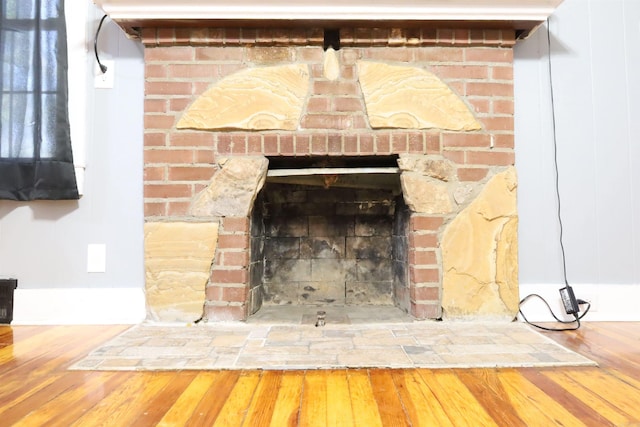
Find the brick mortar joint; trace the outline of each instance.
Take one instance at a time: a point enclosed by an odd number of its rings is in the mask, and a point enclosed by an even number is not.
[[[438,282],[417,282],[412,285],[416,288],[427,288],[440,289],[441,287],[440,283]]]
[[[206,299],[204,305],[208,307],[238,307],[240,308],[245,307],[246,304],[243,302],[228,301],[210,300]]]
[[[238,271],[244,271],[248,270],[250,264],[238,266],[232,266],[216,264],[212,264],[210,271],[213,273],[214,272]],[[216,249],[217,254],[221,253]]]
[[[206,285],[206,288],[218,287],[218,288],[239,289],[243,289],[247,287],[247,285],[242,283],[225,283],[215,282],[211,282]]]

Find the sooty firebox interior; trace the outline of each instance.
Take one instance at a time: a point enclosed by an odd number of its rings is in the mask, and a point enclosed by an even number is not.
[[[355,157],[270,158],[268,178],[253,207],[251,225],[250,307],[252,315],[263,305],[398,305],[397,298],[407,286],[407,227],[409,214],[402,197],[396,156]]]

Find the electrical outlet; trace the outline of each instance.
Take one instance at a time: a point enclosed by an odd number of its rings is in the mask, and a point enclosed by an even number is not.
[[[94,87],[96,88],[109,89],[114,87],[115,64],[113,60],[105,60],[100,62],[107,67],[106,71],[104,74],[97,63],[95,64],[94,73]]]
[[[590,304],[590,312],[597,312],[599,304],[597,296],[595,293],[592,293],[581,291],[579,292],[578,293],[577,298],[586,301]],[[586,305],[582,307],[582,311],[586,310]]]
[[[106,244],[89,244],[87,251],[87,273],[106,273]]]

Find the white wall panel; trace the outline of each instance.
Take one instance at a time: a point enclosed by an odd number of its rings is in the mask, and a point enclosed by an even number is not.
[[[627,87],[627,104],[628,128],[626,138],[629,142],[629,165],[631,176],[630,193],[631,205],[631,228],[629,232],[633,237],[633,283],[640,283],[640,1],[627,1],[623,4],[624,52],[627,67],[625,79]]]
[[[599,252],[598,261],[599,282],[625,283],[632,279],[633,265],[632,205],[631,178],[629,159],[631,141],[628,137],[629,121],[628,111],[627,60],[624,47],[625,43],[623,1],[598,1],[590,1],[590,31],[593,78],[592,86],[593,100],[594,133],[596,156],[596,175],[594,183],[596,191],[596,210],[598,222],[597,239]]]
[[[561,264],[559,254],[558,240],[549,238],[557,234],[556,202],[552,195],[554,186],[552,134],[549,91],[544,89],[549,86],[546,37],[540,37],[543,31],[539,30],[534,36],[518,46],[514,71],[516,80],[515,93],[516,164],[519,182],[518,193],[518,204],[520,219],[519,240],[520,276],[521,280],[537,283],[547,283],[557,281],[561,278]]]
[[[638,122],[640,88],[638,80],[640,65],[638,49],[640,34],[640,3],[633,0],[565,0],[550,20],[552,50],[551,55],[557,124],[558,162],[569,283],[610,284],[640,283],[638,269],[640,263],[639,194],[640,131]],[[515,80],[516,96],[516,158],[520,181],[519,194],[520,226],[520,283],[562,284],[557,265],[560,255],[557,245],[559,234],[555,219],[554,186],[549,184],[553,175],[552,135],[549,129],[551,116],[546,50],[546,28],[541,28],[534,36],[516,46]],[[534,60],[537,52],[539,63]]]

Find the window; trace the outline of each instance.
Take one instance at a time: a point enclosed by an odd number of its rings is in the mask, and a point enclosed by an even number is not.
[[[67,100],[67,54],[64,0],[0,0],[2,5],[0,20],[0,101],[1,111],[0,134],[0,198],[15,200],[56,199],[78,199],[78,194],[72,157]]]

